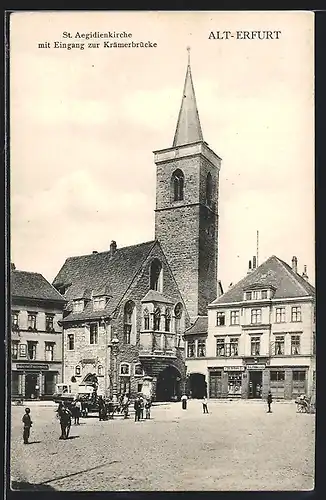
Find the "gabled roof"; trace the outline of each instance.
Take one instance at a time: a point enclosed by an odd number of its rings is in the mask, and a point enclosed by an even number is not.
[[[106,309],[98,311],[93,311],[91,302],[86,303],[84,311],[79,313],[71,313],[65,317],[64,321],[92,318],[111,315],[115,310],[119,303],[142,264],[156,243],[154,240],[136,245],[116,249],[115,253],[112,256],[109,251],[68,258],[54,280],[53,285],[59,287],[70,284],[66,291],[65,296],[68,301],[84,297],[85,291],[93,290],[93,295],[101,294],[104,291],[110,291]]]
[[[213,304],[222,304],[234,302],[239,302],[243,301],[243,295],[244,291],[253,288],[261,287],[262,288],[271,286],[275,288],[274,298],[277,299],[301,297],[314,297],[315,293],[315,288],[301,276],[292,270],[289,265],[277,257],[273,255],[257,268],[241,280],[231,288],[223,295],[211,303]]]
[[[40,273],[15,270],[11,270],[11,292],[12,298],[21,298],[55,301],[64,303],[65,299]]]
[[[185,331],[184,335],[194,335],[207,334],[208,328],[208,317],[206,316],[198,316],[192,326]]]
[[[170,304],[174,303],[171,300],[166,297],[161,293],[157,291],[153,290],[149,290],[141,301],[142,302],[144,303],[149,302],[157,302]]]
[[[177,125],[173,143],[173,147],[184,145],[200,141],[203,141],[203,137],[197,106],[194,88],[191,74],[190,59],[188,62],[185,80],[181,105],[179,113]]]

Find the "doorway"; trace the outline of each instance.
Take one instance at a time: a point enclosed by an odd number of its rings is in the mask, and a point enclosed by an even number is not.
[[[249,398],[256,399],[261,399],[262,395],[262,371],[255,370],[257,371],[250,371],[249,374]]]
[[[192,399],[201,399],[205,396],[207,396],[207,385],[205,379],[205,375],[204,375],[200,373],[194,373],[189,375],[189,387]]]
[[[162,371],[161,371],[159,375],[157,380],[156,391],[156,401],[173,401],[179,398],[180,394],[180,385],[181,377],[180,373],[174,366],[169,366]]]
[[[29,373],[25,375],[25,398],[28,399],[34,399],[38,397],[38,390],[36,387],[38,384],[38,374],[34,373]]]

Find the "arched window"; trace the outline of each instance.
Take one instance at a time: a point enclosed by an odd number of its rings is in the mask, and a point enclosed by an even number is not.
[[[104,374],[104,369],[102,365],[99,365],[98,368],[98,374],[99,376],[103,376]]]
[[[77,365],[75,368],[75,374],[76,376],[80,376],[81,374],[81,369],[80,365]]]
[[[130,344],[131,342],[132,333],[134,333],[135,325],[135,305],[133,301],[129,301],[125,304],[124,313],[124,343],[126,344]]]
[[[175,330],[177,334],[180,334],[181,328],[181,320],[183,311],[183,307],[181,303],[177,303],[174,310],[175,320]]]
[[[206,204],[209,205],[211,204],[212,200],[212,187],[213,189],[212,182],[212,177],[210,173],[207,174],[206,183]]]
[[[150,328],[150,318],[148,309],[146,308],[144,311],[143,315],[144,319],[144,330],[149,330]]]
[[[150,288],[151,290],[155,290],[161,292],[163,291],[163,273],[162,266],[161,262],[157,259],[154,259],[151,264],[150,271]]]
[[[155,331],[159,331],[160,330],[161,312],[160,308],[158,307],[156,307],[154,311],[154,329]]]
[[[175,201],[179,201],[184,199],[184,176],[183,172],[179,169],[177,169],[172,175],[172,192],[173,200]]]
[[[171,318],[171,313],[170,309],[167,308],[165,314],[165,330],[166,332],[170,332]]]
[[[143,367],[141,363],[136,363],[134,366],[134,375],[137,376],[143,376],[144,374],[144,372]]]

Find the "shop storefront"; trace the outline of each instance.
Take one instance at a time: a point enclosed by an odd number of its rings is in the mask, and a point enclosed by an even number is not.
[[[242,387],[242,378],[244,370],[244,366],[232,366],[228,367],[224,367],[224,372],[226,372],[227,380],[227,397],[241,397]]]
[[[12,397],[21,397],[25,399],[35,399],[50,398],[55,391],[55,386],[61,379],[61,364],[57,363],[53,365],[35,362],[33,363],[14,363],[12,367],[12,382],[11,386],[12,390]]]

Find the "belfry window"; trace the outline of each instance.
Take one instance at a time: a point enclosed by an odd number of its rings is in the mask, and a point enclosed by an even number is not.
[[[210,173],[207,174],[206,183],[206,204],[209,205],[211,204],[212,200],[212,177]]]
[[[178,169],[173,173],[172,178],[173,199],[175,201],[180,201],[184,199],[184,176],[183,172],[179,169]]]
[[[154,259],[151,264],[150,271],[150,288],[151,290],[155,290],[161,292],[163,291],[163,273],[162,266],[161,262],[157,259]]]

